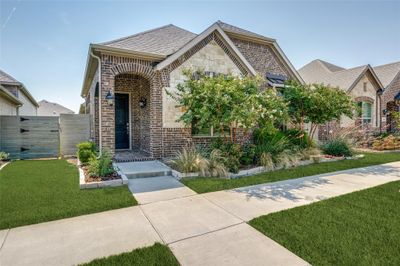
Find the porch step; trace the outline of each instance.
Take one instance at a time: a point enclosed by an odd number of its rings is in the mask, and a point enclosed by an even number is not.
[[[159,161],[154,160],[152,161],[132,162],[128,162],[116,163],[117,167],[130,179],[141,178],[152,177],[167,176],[171,175],[171,169],[167,166]]]

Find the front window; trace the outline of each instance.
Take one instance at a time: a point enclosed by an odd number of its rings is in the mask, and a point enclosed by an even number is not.
[[[359,102],[358,105],[360,109],[361,113],[360,113],[359,117],[361,120],[363,125],[367,124],[371,124],[372,122],[372,104],[368,102]]]

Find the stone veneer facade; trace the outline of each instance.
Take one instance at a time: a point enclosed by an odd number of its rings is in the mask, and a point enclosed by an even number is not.
[[[249,74],[246,69],[223,40],[218,32],[213,32],[161,71],[154,71],[155,62],[101,53],[101,78],[97,74],[93,80],[86,100],[87,108],[92,116],[91,122],[92,128],[92,138],[104,148],[109,148],[114,154],[115,140],[115,113],[114,106],[109,106],[105,98],[109,91],[113,94],[120,92],[131,92],[131,138],[132,148],[137,148],[149,152],[151,156],[155,158],[170,157],[177,151],[190,144],[208,145],[212,139],[211,137],[194,137],[191,133],[191,129],[176,121],[182,111],[176,107],[176,102],[166,94],[166,90],[173,92],[177,84],[186,78],[182,75],[182,70],[186,69],[210,71],[227,74],[244,75]],[[266,46],[248,42],[244,43],[235,38],[233,42],[257,71],[264,76],[266,72],[281,74],[292,77],[291,73],[278,59],[272,50]],[[96,84],[100,78],[101,85],[101,122],[97,114],[99,98],[96,97]],[[240,143],[249,142],[251,135],[237,129],[237,138]],[[140,96],[148,97],[146,110],[138,110],[138,100]]]

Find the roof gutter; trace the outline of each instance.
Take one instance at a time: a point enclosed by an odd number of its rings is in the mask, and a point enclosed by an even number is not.
[[[102,115],[101,109],[102,111],[101,102],[102,89],[101,76],[102,78],[101,69],[101,61],[100,57],[95,55],[91,50],[90,52],[90,56],[96,59],[97,59],[98,63],[99,79],[99,95],[98,99],[99,103],[99,130],[99,150],[100,156],[102,153],[102,129],[101,131],[102,125],[102,118],[101,113]]]

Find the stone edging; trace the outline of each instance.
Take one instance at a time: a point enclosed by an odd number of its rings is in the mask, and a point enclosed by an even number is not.
[[[7,162],[1,166],[0,165],[0,170],[1,170],[7,165],[11,162],[9,161]]]
[[[241,177],[253,175],[268,172],[274,171],[282,169],[282,167],[278,167],[273,170],[268,170],[261,166],[257,166],[259,167],[256,167],[244,170],[241,170],[237,173],[229,173],[229,174],[228,178],[233,179]],[[201,173],[182,173],[176,170],[172,169],[171,168],[172,176],[179,180],[183,178],[190,178],[199,177]],[[348,159],[355,159],[353,158],[347,158],[343,157],[339,158],[325,158],[321,157],[318,163],[327,162],[333,162]],[[311,158],[310,160],[306,160],[300,161],[298,166],[303,166],[313,164],[314,162]]]
[[[78,159],[77,164],[77,165],[79,172],[79,181],[80,189],[102,188],[107,187],[114,187],[126,185],[128,184],[128,179],[125,174],[122,173],[114,163],[113,162],[113,167],[117,173],[121,176],[121,179],[112,180],[104,181],[90,182],[86,182],[83,170],[80,166],[81,165]]]

